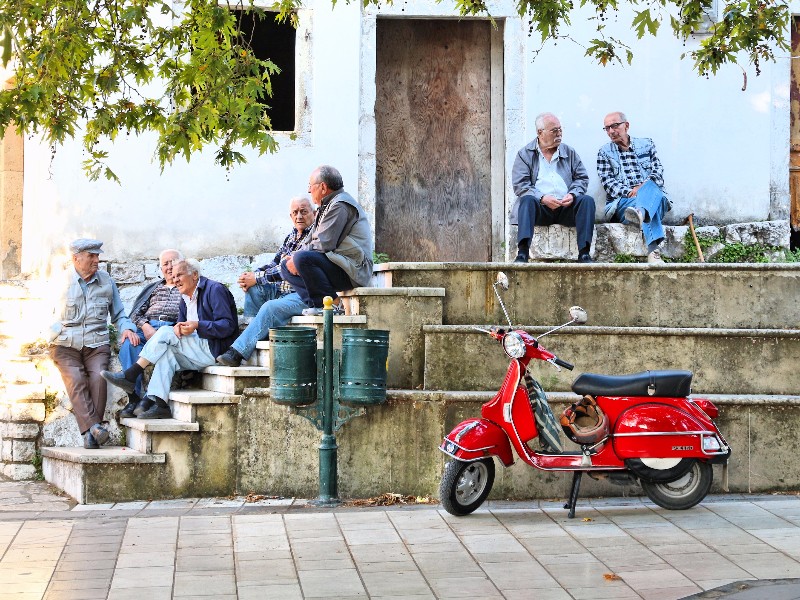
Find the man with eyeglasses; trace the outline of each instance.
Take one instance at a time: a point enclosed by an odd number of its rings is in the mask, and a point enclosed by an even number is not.
[[[664,239],[664,230],[662,224],[663,215],[670,210],[671,204],[664,190],[663,166],[658,158],[653,140],[649,138],[633,138],[628,134],[629,124],[623,112],[611,112],[604,118],[604,128],[611,141],[600,148],[597,159],[597,171],[607,195],[605,215],[609,221],[625,223],[640,227],[647,247],[647,262],[651,264],[663,264],[659,248]]]
[[[216,357],[216,363],[230,367],[239,367],[243,360],[248,360],[255,350],[258,341],[269,339],[269,329],[287,325],[292,317],[301,315],[307,305],[290,284],[283,280],[280,271],[280,264],[283,258],[289,256],[303,245],[309,238],[315,215],[314,207],[307,196],[297,196],[290,201],[290,214],[294,227],[270,263],[261,268],[251,280],[250,274],[244,274],[239,281],[243,288],[252,280],[263,281],[271,285],[277,286],[277,296],[271,299],[259,298],[260,304],[251,303],[250,311],[254,306],[256,311],[246,328],[226,352]],[[246,297],[244,313],[248,317],[248,301]],[[254,288],[249,286],[248,293]]]
[[[589,177],[576,150],[562,142],[562,129],[559,119],[551,113],[542,113],[536,117],[537,137],[518,152],[512,170],[512,184],[517,198],[511,212],[511,224],[518,226],[518,253],[514,263],[527,263],[535,225],[547,225],[558,224],[576,228],[578,253],[578,262],[591,263],[590,250],[594,230],[595,203],[593,198],[585,193],[588,187]]]

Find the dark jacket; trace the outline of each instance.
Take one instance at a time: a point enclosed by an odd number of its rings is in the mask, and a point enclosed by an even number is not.
[[[198,335],[202,338],[208,340],[210,350],[213,356],[218,356],[227,351],[238,335],[238,319],[235,301],[230,291],[223,284],[200,275],[198,283],[198,314],[199,324],[197,330]],[[185,302],[182,298],[179,313],[179,322],[186,321],[187,313],[187,307]]]

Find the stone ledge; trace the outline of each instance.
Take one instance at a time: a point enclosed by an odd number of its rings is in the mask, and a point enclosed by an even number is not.
[[[176,419],[150,419],[124,418],[119,422],[124,426],[138,431],[149,432],[199,432],[200,428],[199,423],[180,421]]]
[[[179,390],[171,391],[169,395],[169,400],[175,402],[186,404],[238,404],[241,400],[241,395],[229,394],[207,390],[195,389]]]
[[[445,288],[439,287],[375,287],[361,287],[339,294],[343,297],[374,296],[397,296],[420,297],[444,297],[446,294]]]
[[[691,328],[663,327],[589,326],[573,326],[560,329],[555,336],[588,334],[593,335],[624,335],[639,336],[643,335],[664,336],[690,336],[725,337],[758,337],[781,338],[800,338],[800,329],[759,329]],[[477,334],[483,333],[468,325],[423,325],[423,332],[428,333]],[[541,326],[531,327],[514,325],[513,329],[522,330],[532,334],[543,333],[553,328]],[[485,329],[485,325],[476,325]]]
[[[350,325],[365,324],[367,321],[367,317],[363,315],[335,315],[333,318],[333,325]],[[324,322],[324,316],[307,316],[306,315],[293,317],[290,322],[293,325],[316,325]]]
[[[166,463],[166,454],[145,454],[126,447],[119,447],[103,448],[92,450],[75,447],[46,447],[41,450],[43,458],[82,464],[155,464]]]
[[[200,371],[204,374],[231,377],[265,377],[269,376],[269,367],[256,367],[244,366],[236,367],[214,366],[210,366],[205,368]]]

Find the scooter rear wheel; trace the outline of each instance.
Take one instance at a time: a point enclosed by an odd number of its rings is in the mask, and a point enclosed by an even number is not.
[[[470,462],[454,460],[447,463],[439,488],[440,498],[443,507],[451,514],[461,516],[469,514],[477,509],[484,501],[491,490],[495,474],[494,462],[492,458],[488,458]]]
[[[647,495],[654,503],[663,508],[671,510],[684,510],[693,507],[705,498],[709,491],[713,480],[713,468],[708,462],[695,461],[691,468],[682,476],[670,482],[650,483],[642,480],[641,485]]]

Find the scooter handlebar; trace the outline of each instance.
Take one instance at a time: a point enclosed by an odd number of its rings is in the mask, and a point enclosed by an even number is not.
[[[553,363],[570,371],[574,369],[574,365],[561,359],[557,357],[553,357]]]

